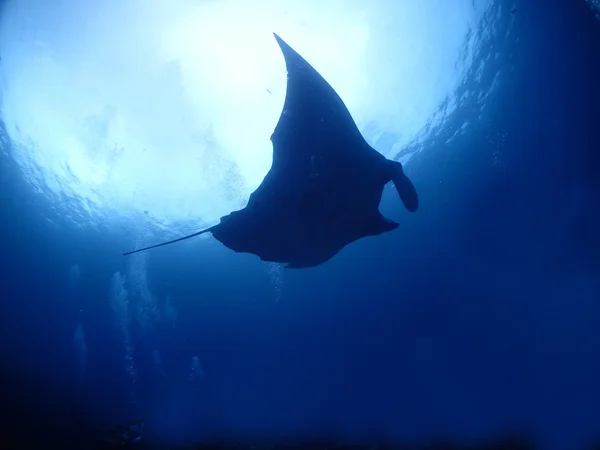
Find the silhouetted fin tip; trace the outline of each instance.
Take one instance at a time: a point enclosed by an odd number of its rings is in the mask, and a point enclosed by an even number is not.
[[[392,180],[397,191],[406,209],[410,212],[416,212],[419,206],[418,195],[414,186],[410,180],[403,171],[402,164],[392,160],[393,167],[392,174]]]
[[[273,33],[274,36],[279,46],[285,57],[286,53],[293,52],[291,53],[296,53],[280,36],[275,33]]]

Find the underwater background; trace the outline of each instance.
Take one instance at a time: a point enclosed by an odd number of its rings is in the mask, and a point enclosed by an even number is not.
[[[438,439],[467,443],[511,433],[528,434],[542,449],[588,449],[600,440],[600,3],[586,0],[497,0],[298,2],[101,2],[96,6],[77,0],[58,2],[16,0],[3,2],[0,20],[0,228],[0,325],[1,403],[0,440],[6,448],[92,448],[96,444],[81,432],[73,415],[100,429],[142,420],[146,425],[139,449],[222,440],[330,438],[345,442],[427,442]],[[269,137],[282,109],[286,71],[271,32],[276,31],[324,75],[347,103],[367,141],[386,156],[400,159],[420,194],[421,209],[412,216],[403,211],[392,188],[385,188],[381,213],[401,223],[397,231],[352,243],[325,265],[293,271],[230,251],[209,236],[123,258],[122,252],[194,231],[243,206],[270,166]],[[162,46],[148,36],[186,35]]]

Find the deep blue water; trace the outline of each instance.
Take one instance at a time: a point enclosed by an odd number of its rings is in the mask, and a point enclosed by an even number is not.
[[[163,313],[167,297],[176,305],[177,319],[151,322],[143,331],[137,320],[129,328],[135,378],[126,369],[124,338],[110,303],[115,272],[122,273],[129,291],[131,261],[120,256],[129,242],[121,235],[63,226],[49,228],[41,217],[51,208],[32,193],[9,156],[2,158],[0,360],[2,367],[3,438],[23,444],[76,438],[70,414],[75,405],[101,427],[144,419],[147,442],[185,443],[220,436],[255,438],[332,436],[345,440],[421,441],[439,437],[468,441],[514,431],[528,432],[545,448],[578,449],[600,440],[600,59],[600,24],[588,2],[573,0],[515,1],[515,12],[505,11],[495,26],[502,28],[513,22],[510,38],[501,33],[480,53],[498,55],[477,82],[476,63],[459,91],[469,92],[502,69],[500,80],[481,116],[464,102],[420,145],[424,149],[405,166],[420,193],[422,209],[413,216],[399,216],[396,198],[386,189],[381,210],[402,221],[398,231],[356,242],[320,268],[269,274],[249,256],[231,253],[213,241],[202,244],[203,254],[176,245],[138,258],[150,290]],[[86,361],[84,373],[73,337],[79,323],[85,333]],[[473,123],[465,134],[445,142],[464,121]],[[194,356],[200,362],[202,374],[191,369]],[[81,274],[69,276],[76,263]],[[277,302],[273,279],[281,290]]]

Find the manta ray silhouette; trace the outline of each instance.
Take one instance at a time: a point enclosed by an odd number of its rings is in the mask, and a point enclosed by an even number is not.
[[[399,162],[389,160],[370,146],[362,136],[348,110],[337,93],[311,65],[276,34],[274,34],[284,56],[287,69],[287,89],[283,110],[271,138],[273,149],[273,164],[259,187],[252,193],[246,206],[221,218],[217,225],[171,241],[125,253],[126,255],[188,239],[209,232],[224,245],[235,252],[255,254],[266,262],[287,263],[287,268],[303,268],[317,266],[329,260],[347,245],[363,237],[379,235],[397,228],[399,224],[384,217],[378,210],[384,186],[392,180],[405,208],[414,213],[418,208],[417,192]]]

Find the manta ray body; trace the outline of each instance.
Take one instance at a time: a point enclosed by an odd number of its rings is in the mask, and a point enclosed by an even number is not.
[[[273,149],[272,165],[259,187],[252,193],[246,206],[221,218],[218,224],[190,235],[152,246],[125,253],[129,254],[173,243],[209,232],[224,245],[235,252],[255,254],[263,261],[285,263],[287,268],[301,268],[317,266],[329,260],[347,245],[363,237],[379,235],[397,228],[399,224],[384,217],[378,210],[384,187],[389,181],[393,183],[406,209],[411,212],[418,210],[418,195],[412,183],[405,174],[400,163],[386,158],[365,141],[341,98],[322,76],[299,54],[276,34],[274,34],[284,56],[287,70],[287,88],[283,110],[271,138]]]

